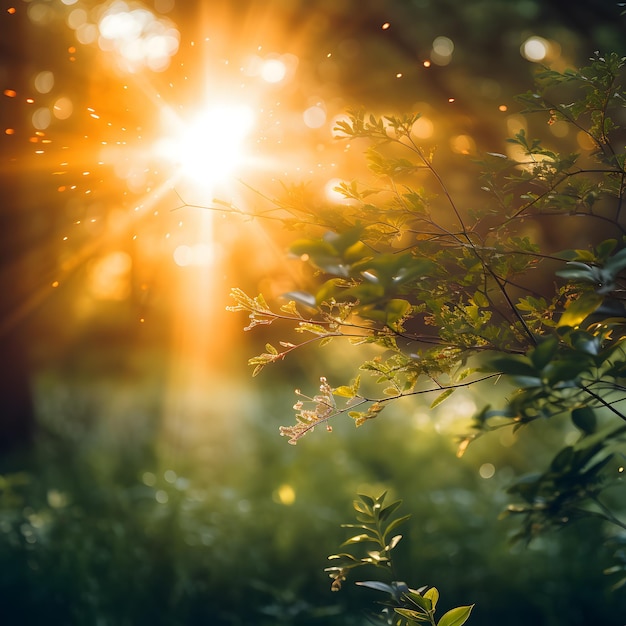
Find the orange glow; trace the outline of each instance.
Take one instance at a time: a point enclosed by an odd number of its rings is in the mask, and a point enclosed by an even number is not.
[[[320,172],[326,182],[334,173],[326,162],[335,157],[321,147],[342,104],[302,80],[313,57],[305,57],[307,38],[318,24],[316,14],[285,30],[262,3],[252,3],[250,12],[234,11],[231,3],[221,3],[223,12],[203,2],[196,21],[186,22],[185,37],[180,36],[176,25],[151,8],[157,3],[99,2],[92,12],[85,2],[63,2],[66,27],[73,39],[61,45],[60,58],[42,60],[28,70],[26,89],[4,90],[5,97],[17,98],[26,114],[26,130],[8,118],[4,124],[30,144],[29,156],[32,166],[55,176],[50,181],[56,207],[67,220],[55,241],[67,266],[83,264],[80,306],[99,307],[106,301],[156,302],[152,295],[167,284],[166,303],[172,334],[165,412],[206,429],[206,408],[192,398],[203,393],[215,365],[212,358],[232,339],[228,333],[240,327],[237,319],[221,320],[223,289],[245,266],[229,244],[247,236],[237,230],[254,226],[236,216],[222,221],[215,212],[198,208],[231,206],[244,214],[255,210],[238,178],[258,189],[271,179]],[[265,246],[250,245],[247,256],[265,255],[282,264],[283,251],[268,238]],[[132,323],[158,327],[162,319],[147,310],[135,311]],[[62,284],[71,299],[74,280],[66,283],[63,269],[46,281],[47,291]],[[328,48],[315,51],[332,67],[343,62],[343,55]],[[293,497],[286,487],[280,491],[281,502],[288,503]],[[211,323],[219,316],[222,332],[216,333]],[[75,56],[83,62],[80,69],[67,63]],[[299,76],[300,53],[308,60]],[[32,2],[30,6],[46,6],[54,3]],[[253,237],[265,235],[260,225]],[[83,45],[90,46],[90,53],[83,56]],[[178,196],[190,205],[180,207]],[[267,282],[273,284],[274,276],[268,272]],[[120,213],[120,225],[112,216]]]
[[[429,60],[425,60],[423,63],[423,65],[426,69],[427,68],[431,67],[431,62]]]
[[[11,135],[15,134],[15,129],[11,128],[6,128],[5,130],[5,134],[7,135]]]
[[[390,28],[390,24],[389,22],[385,22],[382,26],[381,28],[384,30],[386,30]]]
[[[15,7],[11,7],[7,9],[7,13],[11,14],[15,14],[16,12],[16,11]]]
[[[132,265],[132,259],[126,252],[117,252],[112,252],[96,261],[91,268],[89,286],[91,294],[96,298],[102,300],[115,300],[122,301],[129,297],[131,291],[130,276]]]
[[[227,181],[246,160],[245,143],[254,123],[254,114],[251,108],[242,104],[223,104],[209,106],[189,122],[184,122],[171,110],[164,110],[165,124],[175,130],[175,134],[160,141],[157,147],[157,152],[174,165],[179,176],[207,188],[211,188]]]
[[[412,130],[412,134],[420,139],[424,139],[429,138],[434,134],[434,125],[432,121],[428,117],[422,116],[413,124]]]
[[[498,107],[499,111],[504,112],[506,112],[508,109],[507,105],[506,105],[503,104]]]
[[[99,34],[98,43],[102,50],[115,52],[119,67],[130,72],[136,72],[146,67],[153,71],[161,72],[167,69],[171,58],[178,51],[180,35],[174,25],[166,18],[157,16],[148,10],[137,8],[129,8],[125,2],[114,3],[102,14],[98,26]]]
[[[277,83],[283,80],[286,74],[286,67],[283,61],[279,59],[269,59],[263,63],[260,73],[263,80],[269,83]]]
[[[453,152],[460,154],[467,155],[472,153],[476,151],[476,147],[474,139],[470,135],[461,134],[463,135],[458,135],[452,138],[450,142]]]

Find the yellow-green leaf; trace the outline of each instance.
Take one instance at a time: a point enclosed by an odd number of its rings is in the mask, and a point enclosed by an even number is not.
[[[468,606],[461,606],[452,609],[443,615],[439,621],[437,626],[462,626],[469,618],[474,605],[470,605]]]
[[[557,327],[566,327],[564,326],[574,327],[578,326],[585,318],[596,310],[603,300],[603,296],[591,291],[583,293],[579,298],[572,301],[566,309],[558,322]]]
[[[452,393],[456,390],[452,388],[446,390],[438,396],[435,399],[430,406],[431,409],[434,408],[440,404],[452,394]]]
[[[423,594],[425,598],[430,599],[432,604],[432,610],[435,611],[439,596],[438,588],[432,587]]]
[[[302,317],[297,308],[295,300],[291,300],[286,304],[282,305],[280,308],[281,311],[295,317]]]
[[[349,398],[353,398],[355,394],[354,393],[352,388],[348,386],[343,385],[333,389],[333,395]]]

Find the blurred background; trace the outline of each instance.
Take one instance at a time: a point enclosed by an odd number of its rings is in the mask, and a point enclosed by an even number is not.
[[[516,476],[548,461],[566,426],[552,423],[514,437],[507,433],[479,441],[457,460],[454,437],[483,398],[468,394],[434,412],[416,402],[401,405],[360,430],[337,422],[333,434],[315,433],[294,448],[278,436],[278,426],[293,422],[294,388],[314,391],[322,374],[335,386],[349,380],[355,358],[340,347],[300,351],[251,380],[247,359],[281,336],[272,326],[244,333],[245,317],[226,312],[232,286],[275,300],[305,279],[301,265],[286,259],[285,248],[293,234],[251,214],[268,210],[285,185],[308,184],[324,203],[333,202],[332,187],[361,169],[360,149],[332,139],[333,124],[347,109],[363,107],[376,113],[422,112],[415,134],[437,149],[438,165],[454,189],[471,203],[475,180],[463,164],[478,150],[505,152],[504,138],[533,122],[521,116],[512,96],[532,88],[534,71],[543,63],[559,70],[584,63],[596,51],[625,53],[623,9],[613,1],[465,0],[156,0],[152,1],[18,0],[0,3],[0,293],[0,602],[3,624],[168,625],[366,624],[365,607],[377,594],[348,585],[333,595],[323,567],[344,538],[356,491],[402,498],[413,518],[405,528],[400,570],[410,585],[436,584],[447,607],[477,602],[472,625],[623,625],[626,603],[601,573],[606,560],[592,522],[524,547],[508,545],[512,522],[496,520],[506,501],[504,489]],[[558,123],[549,127],[555,141],[575,149],[579,138]]]

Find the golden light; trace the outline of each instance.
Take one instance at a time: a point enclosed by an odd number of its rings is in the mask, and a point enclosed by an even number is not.
[[[115,0],[108,8],[102,16],[98,24],[99,37],[97,42],[102,50],[117,52],[117,59],[120,66],[127,71],[134,72],[144,67],[157,72],[164,71],[169,65],[170,59],[178,51],[180,36],[179,32],[169,20],[155,16],[150,10],[143,8],[130,9],[125,2]]]
[[[470,136],[466,134],[461,134],[451,138],[450,143],[452,151],[458,154],[468,155],[476,151],[476,147],[474,139]]]
[[[411,134],[420,139],[426,139],[431,137],[434,133],[434,125],[431,119],[424,116],[422,116],[417,119],[413,125],[411,130]]]
[[[283,80],[287,72],[287,68],[285,64],[281,59],[276,58],[274,59],[269,59],[263,62],[260,72],[261,77],[267,82],[272,83],[277,83]]]
[[[326,113],[324,107],[319,103],[306,109],[303,114],[303,119],[306,126],[310,128],[320,128],[325,124],[326,120]]]
[[[67,97],[63,96],[56,100],[53,106],[53,114],[57,119],[64,120],[68,118],[72,115],[73,109],[73,105],[71,100]]]
[[[295,502],[296,498],[296,493],[294,489],[291,485],[287,484],[282,484],[274,491],[273,496],[273,500],[277,503],[287,506],[291,506]]]
[[[215,255],[215,247],[205,243],[198,243],[191,246],[183,244],[179,246],[174,250],[173,257],[175,262],[179,267],[196,266],[209,266],[213,262]]]
[[[294,74],[299,62],[298,56],[288,53],[280,55],[276,53],[270,53],[263,58],[256,54],[250,55],[246,58],[242,67],[243,73],[247,76],[253,77],[258,76],[266,83],[275,84],[281,83],[290,79]]]
[[[70,12],[66,20],[68,25],[71,29],[76,30],[88,22],[88,14],[86,10],[81,8],[76,8]],[[67,50],[70,51],[72,54],[72,50]]]
[[[338,189],[339,185],[344,181],[338,178],[333,178],[327,182],[324,186],[324,192],[326,197],[330,202],[337,203],[345,203],[348,201],[342,192]]]
[[[131,287],[130,280],[130,274],[132,266],[132,262],[131,258],[127,253],[120,251],[115,251],[95,261],[91,268],[90,274],[89,287],[91,295],[95,298],[105,300],[125,300],[130,294]]]
[[[245,162],[247,158],[245,147],[246,141],[254,125],[255,117],[253,110],[245,104],[229,104],[225,102],[220,104],[210,106],[188,122],[184,122],[171,109],[163,109],[166,124],[174,126],[174,134],[158,142],[157,151],[159,155],[173,164],[176,169],[176,177],[185,179],[209,189],[225,184]]]
[[[553,56],[555,51],[552,46],[551,42],[542,37],[537,36],[533,36],[526,39],[522,44],[520,50],[521,55],[527,60],[529,61],[538,63],[546,60],[548,56]]]

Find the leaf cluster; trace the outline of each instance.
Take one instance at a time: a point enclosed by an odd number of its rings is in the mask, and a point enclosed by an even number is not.
[[[364,556],[355,556],[349,551],[329,556],[329,560],[340,560],[339,565],[326,568],[333,582],[331,587],[332,591],[339,591],[349,572],[354,569],[369,566],[385,571],[395,578],[391,553],[401,540],[402,535],[393,535],[397,527],[409,519],[410,515],[393,518],[393,514],[401,505],[402,501],[395,501],[385,506],[386,491],[376,498],[361,494],[353,503],[357,520],[357,524],[345,524],[341,527],[359,530],[359,532],[345,541],[341,546],[373,545],[374,549],[368,550]],[[362,581],[355,584],[388,594],[389,598],[378,615],[378,622],[392,626],[411,626],[417,624],[429,624],[433,626],[462,626],[469,618],[474,605],[456,607],[443,614],[437,622],[435,615],[440,592],[434,587],[409,588],[407,584],[394,579],[390,582],[375,580]]]
[[[296,425],[280,427],[291,443],[339,415],[348,414],[358,426],[379,415],[386,405],[402,398],[433,394],[432,408],[461,388],[498,379],[514,387],[502,407],[483,406],[474,418],[474,428],[462,441],[460,452],[479,435],[504,426],[523,427],[539,419],[570,418],[582,434],[581,442],[565,445],[546,471],[515,485],[510,493],[525,500],[517,511],[524,521],[522,535],[532,538],[539,531],[594,514],[622,530],[623,524],[600,498],[616,451],[623,443],[623,426],[626,421],[626,225],[622,208],[626,192],[626,155],[620,123],[626,108],[623,78],[625,59],[613,54],[595,54],[586,67],[561,72],[547,68],[538,73],[536,89],[519,97],[526,113],[546,117],[548,125],[561,122],[586,139],[591,149],[557,150],[550,139],[533,137],[523,129],[508,140],[509,154],[487,152],[466,167],[476,169],[484,201],[473,207],[453,194],[431,150],[421,145],[411,130],[420,114],[381,117],[354,110],[335,127],[338,136],[367,144],[364,153],[372,178],[367,184],[347,179],[337,187],[345,202],[331,211],[308,204],[299,210],[314,221],[290,246],[290,255],[311,267],[313,288],[289,292],[280,311],[271,310],[261,295],[254,298],[234,289],[235,309],[246,311],[251,321],[246,328],[281,321],[308,338],[298,343],[282,342],[250,360],[255,373],[303,345],[343,341],[354,346],[369,344],[379,348],[375,358],[362,359],[357,351],[352,381],[333,387],[323,377],[319,394],[296,402]],[[564,250],[550,248],[534,240],[528,222],[541,226],[547,217],[559,219],[563,229],[584,222],[588,247]],[[370,375],[378,392],[367,394],[361,390],[361,374]],[[602,421],[618,420],[619,427],[598,429]],[[598,225],[612,232],[594,237]],[[280,205],[297,208],[292,199]]]

